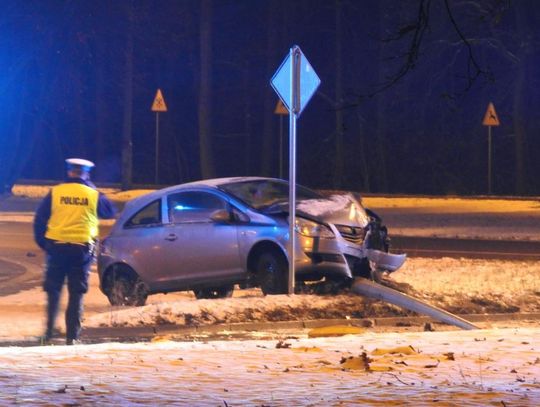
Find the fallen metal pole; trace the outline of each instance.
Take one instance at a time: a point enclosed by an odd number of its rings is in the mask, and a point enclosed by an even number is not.
[[[467,330],[479,329],[477,326],[462,318],[437,307],[428,304],[393,289],[384,286],[363,278],[357,278],[352,285],[351,289],[355,294],[380,300],[408,309],[415,312],[429,316],[436,320]]]

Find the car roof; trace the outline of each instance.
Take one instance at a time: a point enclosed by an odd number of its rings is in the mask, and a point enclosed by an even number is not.
[[[208,186],[217,187],[217,186],[229,183],[240,182],[254,181],[261,180],[274,180],[279,181],[277,179],[265,177],[247,176],[242,177],[231,177],[217,178],[195,181],[174,186],[165,189],[174,189],[179,187],[190,186]]]

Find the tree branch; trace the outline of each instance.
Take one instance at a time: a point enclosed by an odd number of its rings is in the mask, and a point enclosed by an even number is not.
[[[463,34],[460,29],[453,15],[449,5],[449,1],[445,0],[445,5],[449,19],[456,32],[467,49],[468,53],[467,68],[467,85],[463,92],[465,92],[469,90],[477,79],[482,75],[486,76],[488,80],[493,81],[494,79],[493,74],[488,70],[483,70],[477,62],[474,56],[471,44]]]
[[[421,47],[426,31],[429,27],[432,0],[419,0],[416,21],[400,27],[394,35],[382,40],[382,42],[387,43],[404,40],[407,37],[411,37],[410,42],[405,52],[400,55],[394,56],[388,59],[403,59],[404,61],[394,74],[389,77],[388,80],[377,86],[375,90],[366,94],[356,94],[351,102],[345,104],[340,108],[348,108],[357,106],[362,98],[367,97],[372,97],[385,91],[401,81],[408,73],[414,69],[420,58],[421,54]],[[460,94],[467,92],[479,78],[483,76],[489,81],[494,81],[494,74],[488,69],[483,69],[477,61],[474,54],[471,40],[467,39],[460,28],[453,14],[449,4],[449,0],[444,0],[446,11],[453,29],[457,34],[459,38],[459,44],[465,46],[467,51],[466,86]],[[496,9],[504,9],[500,4]]]

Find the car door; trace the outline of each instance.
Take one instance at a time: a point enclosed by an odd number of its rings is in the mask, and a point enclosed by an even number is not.
[[[214,222],[210,217],[218,210],[228,209],[229,205],[225,198],[214,192],[197,190],[170,193],[166,200],[168,219],[164,229],[164,241],[162,263],[160,280],[186,284],[194,284],[227,281],[238,277],[244,272],[240,259],[237,231],[237,226],[230,222]]]
[[[141,278],[153,289],[159,282],[160,271],[163,266],[162,262],[163,252],[166,247],[164,238],[165,234],[163,221],[162,199],[158,198],[144,206],[128,219],[123,226],[123,230],[115,237],[114,245],[117,257],[123,260],[132,267]]]

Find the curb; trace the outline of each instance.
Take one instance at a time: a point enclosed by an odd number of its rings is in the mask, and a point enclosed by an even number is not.
[[[166,325],[135,327],[105,327],[83,328],[82,337],[91,341],[101,339],[127,341],[135,339],[151,339],[156,337],[169,335],[174,336],[176,340],[186,339],[190,340],[197,336],[214,335],[226,336],[235,333],[264,332],[277,334],[278,330],[304,330],[341,325],[367,328],[376,327],[396,327],[423,326],[427,323],[440,323],[431,318],[421,316],[417,317],[391,317],[352,319],[333,319],[298,321],[249,322],[245,323],[229,323],[210,325],[189,326],[175,325]],[[540,321],[540,313],[510,314],[482,314],[460,315],[458,316],[472,322],[484,322],[523,321]]]
[[[196,341],[259,339],[263,340],[276,339],[297,335],[299,331],[336,326],[351,326],[363,328],[389,327],[402,328],[417,327],[417,331],[423,331],[426,324],[437,324],[447,326],[428,317],[418,316],[420,317],[390,317],[351,319],[333,319],[298,321],[251,322],[243,323],[228,323],[211,325],[185,326],[171,324],[167,325],[128,327],[101,327],[83,328],[82,335],[82,344],[93,344],[111,342],[129,343],[134,342],[149,342],[164,337],[178,341]],[[476,314],[459,316],[471,322],[482,322],[529,321],[540,322],[540,313],[510,314]],[[19,340],[0,340],[0,347],[22,347],[41,346],[36,337]],[[65,345],[65,340],[61,337],[52,340],[51,345]],[[249,336],[252,332],[260,333],[257,337]]]

